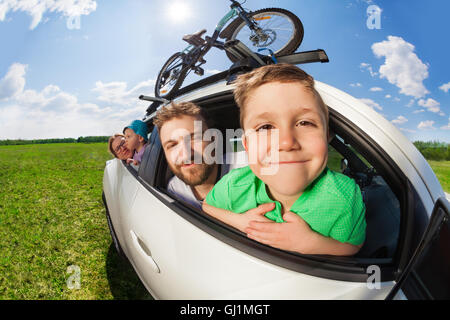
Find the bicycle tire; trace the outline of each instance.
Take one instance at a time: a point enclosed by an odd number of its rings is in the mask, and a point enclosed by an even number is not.
[[[161,98],[170,99],[173,95],[181,86],[187,74],[188,70],[187,65],[183,62],[184,54],[180,52],[177,52],[170,57],[165,63],[161,69],[158,75],[155,85],[155,96]],[[167,81],[171,81],[167,76],[166,72],[168,71],[171,72],[171,70],[167,70],[173,62],[177,60],[178,59],[181,64],[181,68],[175,78],[172,86],[164,92],[163,93],[161,89],[168,84]]]
[[[266,8],[258,10],[248,13],[248,16],[252,18],[259,15],[274,13],[274,14],[290,21],[293,27],[293,33],[291,37],[288,42],[282,46],[279,50],[274,51],[275,56],[280,56],[287,55],[292,53],[299,47],[303,40],[304,34],[304,30],[303,25],[301,21],[296,15],[289,11],[284,9],[278,8]],[[223,33],[223,37],[227,40],[235,40],[238,36],[242,29],[247,26],[244,20],[240,17],[231,22],[230,24]],[[228,52],[226,52],[227,56],[232,62],[236,62],[238,60]],[[248,46],[251,50],[255,51],[253,46]]]

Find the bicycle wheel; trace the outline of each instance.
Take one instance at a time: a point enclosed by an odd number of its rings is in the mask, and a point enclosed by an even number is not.
[[[253,19],[260,29],[256,31],[250,29],[246,23],[240,17],[230,24],[230,30],[227,40],[239,40],[254,52],[261,48],[266,48],[271,49],[276,56],[287,55],[294,52],[300,45],[303,39],[304,33],[304,28],[299,18],[294,14],[284,9],[276,8],[265,8],[249,13],[249,18]],[[236,58],[227,52],[227,56],[235,63]]]
[[[171,56],[163,66],[158,75],[155,86],[155,96],[162,98],[169,98],[179,89],[183,82],[186,76],[188,70],[188,66],[184,62],[184,56],[181,52],[177,52]]]

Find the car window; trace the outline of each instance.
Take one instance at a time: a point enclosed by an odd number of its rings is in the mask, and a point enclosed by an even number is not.
[[[366,209],[366,241],[357,256],[375,258],[391,258],[394,256],[397,246],[400,227],[400,202],[383,177],[379,174],[375,168],[362,154],[358,152],[356,147],[347,142],[340,136],[336,135],[329,145],[329,151],[328,166],[331,170],[342,173],[354,179],[359,186],[362,194]]]

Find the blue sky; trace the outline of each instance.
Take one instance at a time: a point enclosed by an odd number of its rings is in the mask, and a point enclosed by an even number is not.
[[[109,135],[120,131],[129,122],[144,115],[147,104],[136,99],[141,94],[153,94],[154,81],[161,66],[171,54],[184,48],[187,44],[181,40],[183,35],[205,28],[211,33],[219,19],[228,11],[229,1],[187,0],[183,1],[145,0],[68,0],[64,1],[44,0],[0,0],[0,113],[0,139],[74,137],[90,135]],[[415,0],[258,0],[247,0],[244,7],[254,10],[266,7],[279,7],[287,9],[299,16],[305,26],[305,38],[299,50],[325,49],[330,59],[330,63],[304,65],[303,68],[318,80],[336,87],[362,100],[398,127],[411,140],[437,140],[450,142],[450,72],[447,14],[450,10],[450,2],[446,0],[421,1]],[[228,68],[230,64],[223,52],[213,49],[207,55],[206,73],[210,74]],[[380,29],[368,29],[367,24],[367,7],[377,5],[381,10]],[[198,76],[192,75],[188,81],[199,80]]]

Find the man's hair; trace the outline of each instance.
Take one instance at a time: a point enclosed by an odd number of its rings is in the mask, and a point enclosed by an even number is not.
[[[301,83],[305,88],[313,93],[318,100],[320,108],[324,115],[326,127],[328,127],[328,109],[321,97],[314,87],[314,78],[301,69],[293,65],[284,63],[268,65],[256,69],[248,73],[238,76],[235,82],[234,97],[238,107],[240,108],[240,124],[243,129],[243,121],[245,114],[245,106],[251,92],[264,84],[274,82],[288,83],[293,82]]]
[[[157,113],[153,120],[153,124],[158,128],[158,131],[160,131],[162,126],[167,122],[175,118],[179,118],[183,116],[200,117],[208,127],[209,124],[206,116],[204,112],[200,107],[195,104],[191,102],[182,102],[178,103],[172,102],[170,104],[161,108]]]
[[[115,152],[115,150],[113,150],[112,145],[113,141],[118,137],[124,137],[122,138],[126,137],[122,134],[115,134],[109,138],[108,143],[108,149],[111,154],[115,157],[117,158],[117,156]]]

